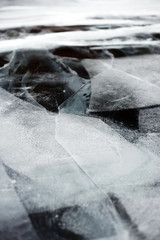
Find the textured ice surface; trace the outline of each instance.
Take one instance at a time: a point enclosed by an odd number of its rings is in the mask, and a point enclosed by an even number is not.
[[[153,132],[150,132],[140,135],[137,141],[137,144],[140,145],[144,146],[148,149],[149,149],[155,154],[158,156],[160,155],[160,135],[159,131],[158,133]]]
[[[65,210],[61,221],[64,225],[66,229],[72,230],[78,234],[82,235],[86,238],[92,239],[94,237],[98,238],[116,236],[114,237],[127,233],[123,228],[122,224],[107,194],[104,194],[83,170],[77,164],[74,159],[55,139],[55,115],[47,113],[46,111],[16,98],[12,95],[1,89],[0,90],[0,118],[1,124],[0,133],[1,137],[0,142],[0,148],[1,156],[6,172],[10,178],[21,201],[28,213],[33,224],[38,227],[37,233],[44,236],[40,229],[40,221],[37,214],[46,211],[53,213],[53,220],[56,209],[62,209],[68,207],[72,209]],[[4,208],[3,210],[9,214],[8,209]],[[45,235],[49,231],[47,225]],[[13,200],[13,206],[18,210]],[[42,213],[42,220],[45,218]],[[78,209],[73,207],[78,205]],[[84,225],[86,226],[83,232]],[[3,205],[0,206],[2,210]],[[88,225],[85,224],[87,220]]]
[[[160,219],[160,215],[159,196],[160,198],[159,186],[149,185],[147,186],[142,186],[138,187],[132,186],[120,188],[116,190],[117,195],[119,200],[123,205],[131,218],[131,224],[135,230],[138,229],[138,230],[142,235],[139,236],[139,239],[151,239],[155,240],[159,239],[160,234],[159,223]]]
[[[110,127],[104,123],[100,120],[92,118],[75,116],[62,114],[56,117],[56,138],[60,144],[64,147],[69,154],[75,158],[78,163],[88,174],[95,182],[107,191],[111,190],[109,186],[123,184],[121,185],[139,184],[137,185],[145,184],[156,181],[157,178],[159,178],[159,159],[152,154],[139,149],[125,140]]]
[[[107,240],[160,240],[159,224],[160,220],[159,195],[160,178],[159,173],[160,136],[159,131],[159,109],[150,109],[134,110],[138,117],[139,128],[132,130],[120,125],[108,118],[105,119],[106,124],[100,120],[91,118],[65,115],[52,114],[47,111],[34,101],[39,97],[45,102],[52,102],[44,85],[48,84],[49,91],[60,78],[64,82],[69,80],[76,93],[62,104],[59,111],[84,115],[88,104],[90,90],[89,84],[82,87],[81,80],[77,90],[73,83],[78,76],[62,75],[62,69],[56,76],[49,73],[37,73],[37,66],[31,64],[34,75],[28,74],[21,79],[11,76],[1,77],[1,83],[5,85],[10,84],[8,90],[20,98],[25,92],[26,98],[31,104],[27,103],[0,89],[0,178],[0,240],[60,240],[83,240],[87,239]],[[55,1],[29,0],[24,2],[17,0],[0,0],[0,6],[5,6],[0,9],[0,66],[7,64],[11,56],[6,56],[10,51],[21,48],[46,48],[52,52],[65,51],[67,46],[70,46],[70,58],[76,48],[78,57],[102,58],[100,61],[83,61],[91,77],[95,77],[97,90],[102,89],[99,76],[108,81],[107,74],[109,67],[113,66],[109,80],[112,100],[120,101],[110,103],[115,109],[120,107],[147,107],[153,104],[159,104],[159,54],[160,50],[159,21],[159,10],[160,2],[156,0],[138,0],[132,1],[120,0],[79,0]],[[22,64],[21,60],[13,66],[14,70]],[[126,121],[129,121],[129,111],[125,111]],[[147,53],[152,55],[136,56],[132,55]],[[135,78],[121,72],[126,72],[139,78]],[[113,54],[120,59],[114,59]],[[102,72],[105,74],[96,75]],[[137,120],[133,117],[133,122]]]
[[[159,146],[159,141],[157,138],[157,147],[155,143],[154,136],[152,136],[152,141],[149,135],[148,138],[148,142],[145,136],[138,141],[136,145],[131,144],[127,141],[114,130],[99,120],[91,118],[66,115],[58,115],[56,121],[56,138],[84,170],[90,177],[104,192],[109,192],[110,197],[121,218],[125,223],[131,233],[133,232],[136,239],[158,239],[160,235],[159,226],[159,184],[160,180],[159,173],[159,157],[157,157]],[[150,149],[154,154],[149,151]]]
[[[97,59],[99,60],[95,59],[88,59],[82,60],[82,62],[85,67],[89,73],[90,77],[92,78],[98,74],[105,71],[107,69],[112,66],[114,59],[113,55],[110,55],[110,59],[104,60]]]
[[[156,108],[148,109],[140,110],[139,115],[139,130],[142,132],[160,132],[160,107],[154,107]]]
[[[151,82],[160,87],[160,69],[159,65],[160,59],[160,55],[156,55],[152,54],[153,55],[146,55],[136,56],[121,58],[114,59],[113,66],[115,68],[133,75],[144,79],[142,80],[147,81]]]
[[[105,59],[96,60],[86,59],[82,61],[83,64],[89,73],[91,78],[92,77],[104,71],[107,67],[107,66],[111,66],[114,68],[125,72],[143,79],[144,81],[148,81],[158,86],[160,86],[160,78],[159,80],[160,72],[159,63],[160,59],[160,55],[156,54],[149,55],[145,54],[147,55],[135,56],[128,56],[119,58]]]
[[[89,112],[108,111],[121,110],[128,109],[132,109],[136,108],[136,109],[150,106],[159,105],[160,103],[160,88],[150,82],[146,82],[139,78],[116,69],[107,67],[105,71],[97,75],[92,79],[91,83],[91,98],[89,108]]]

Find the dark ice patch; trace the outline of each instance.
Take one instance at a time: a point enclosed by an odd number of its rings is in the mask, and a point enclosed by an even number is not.
[[[150,45],[146,46],[139,46],[135,45],[127,46],[127,43],[126,46],[122,45],[123,46],[119,46],[109,47],[107,50],[114,55],[115,58],[123,57],[128,56],[140,55],[151,54],[159,54],[160,52],[160,48],[157,44],[157,46]]]
[[[0,68],[2,68],[2,67],[10,62],[11,54],[11,52],[1,52],[0,55]]]
[[[129,109],[127,110],[112,111],[100,112],[95,113],[93,112],[92,111],[91,116],[95,116],[102,119],[104,122],[108,123],[107,120],[108,119],[110,119],[115,123],[121,126],[122,127],[126,127],[130,129],[135,130],[139,129],[139,124],[138,119],[139,111],[136,109]]]
[[[30,35],[35,35],[49,33],[67,32],[74,31],[88,31],[93,26],[91,25],[84,25],[66,26],[56,26],[40,25],[36,25],[38,26],[34,26],[28,27],[30,26],[24,27],[20,27],[4,29],[0,29],[0,35],[1,39],[17,39],[17,38],[22,36],[22,37]]]
[[[20,98],[34,104],[39,104],[46,108],[46,109],[50,111],[57,112],[60,105],[68,98],[77,92],[87,81],[78,76],[69,68],[70,63],[74,69],[76,68],[79,72],[79,76],[82,69],[82,75],[84,75],[88,78],[87,72],[83,66],[79,62],[77,68],[76,64],[69,62],[67,67],[62,60],[56,57],[52,54],[45,50],[32,50],[19,50],[15,52],[11,61],[6,67],[0,69],[1,75],[0,86],[11,93]]]
[[[86,79],[90,79],[90,77],[87,71],[83,65],[79,60],[75,59],[69,59],[65,58],[64,60],[63,58],[63,62],[64,62],[66,66],[68,66],[73,70],[81,77]]]
[[[14,55],[9,65],[9,74],[24,74],[29,71],[31,73],[47,73],[64,72],[69,72],[69,69],[58,59],[46,50],[32,50],[26,49],[28,50],[19,50],[15,51]]]
[[[58,56],[71,58],[84,59],[88,59],[105,58],[110,58],[110,55],[103,49],[92,49],[91,47],[87,47],[71,46],[70,47],[66,46],[61,46],[63,47],[59,47],[51,51],[54,55],[58,55]]]
[[[51,79],[47,81],[47,77],[45,75],[44,77],[45,81],[42,81],[37,84],[31,92],[31,93],[38,103],[45,107],[47,110],[54,111],[52,112],[58,111],[58,107],[67,99],[77,92],[85,83],[82,79],[77,76],[72,75],[68,74],[69,75],[58,74],[60,75],[51,76],[50,75]],[[41,75],[41,79],[43,78]]]
[[[2,67],[9,62],[7,58],[6,60],[6,57],[0,57],[0,67]]]
[[[31,99],[32,99],[50,111],[56,112],[58,111],[58,107],[67,99],[77,92],[85,83],[86,85],[86,81],[78,76],[70,74],[65,74],[61,73],[55,74],[47,74],[37,75],[29,74],[29,73],[23,76],[19,75],[15,75],[14,77],[8,76],[10,77],[2,77],[0,82],[0,86],[6,90],[12,93],[16,96],[22,99],[32,103]]]
[[[145,235],[139,230],[137,225],[134,222],[131,217],[128,213],[121,201],[116,194],[112,193],[108,193],[109,196],[120,217],[123,223],[126,225],[129,230],[131,235],[133,236],[138,240],[143,240],[147,239]]]
[[[63,215],[69,214],[71,213],[77,215],[77,218],[78,218],[77,212],[78,214],[79,207],[77,206],[73,206],[75,207],[69,207],[58,209],[52,212],[53,211],[46,211],[29,214],[30,219],[40,239],[51,240],[73,240],[81,240],[85,239],[82,235],[75,233],[68,229],[67,229],[66,225],[63,221]]]

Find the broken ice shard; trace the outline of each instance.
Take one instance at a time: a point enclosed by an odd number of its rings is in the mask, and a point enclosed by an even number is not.
[[[112,68],[106,67],[105,71],[99,74],[94,77],[91,82],[91,98],[89,108],[89,112],[106,112],[123,110],[132,109],[138,109],[146,107],[155,106],[160,105],[160,88],[155,85],[148,82],[144,81],[139,78],[118,70]]]

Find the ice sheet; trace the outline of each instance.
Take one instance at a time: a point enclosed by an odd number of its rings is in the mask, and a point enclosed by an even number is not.
[[[55,115],[47,113],[46,111],[16,98],[4,90],[0,89],[0,119],[1,123],[0,134],[0,146],[1,158],[5,166],[6,172],[15,186],[16,191],[27,212],[34,223],[38,225],[38,234],[42,234],[40,225],[38,223],[37,214],[41,214],[41,212],[48,211],[52,212],[53,216],[56,209],[64,209],[63,222],[67,229],[76,231],[80,234],[85,232],[85,236],[91,239],[95,236],[98,238],[105,237],[114,237],[115,240],[122,234],[127,240],[127,229],[124,229],[120,220],[108,196],[101,191],[98,187],[67,152],[55,139]],[[86,230],[83,232],[84,221],[89,218],[91,222],[86,226]],[[79,214],[81,214],[80,220],[75,222],[72,214],[79,219]],[[73,206],[73,210],[67,210],[69,206]],[[74,206],[79,206],[77,211]],[[48,232],[47,227],[45,234]],[[97,222],[96,227],[94,222]]]

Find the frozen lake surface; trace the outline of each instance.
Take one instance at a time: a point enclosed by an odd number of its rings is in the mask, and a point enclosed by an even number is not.
[[[129,1],[125,0],[99,0],[53,0],[29,0],[24,2],[17,0],[0,0],[0,159],[0,240],[143,240],[160,240],[160,234],[160,124],[160,2],[156,0]]]

